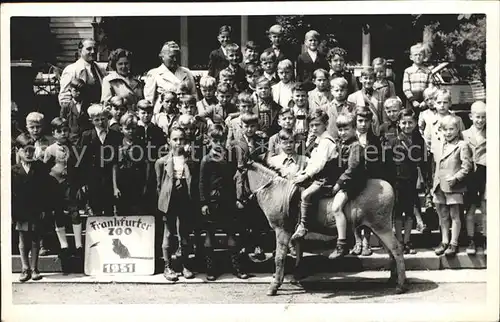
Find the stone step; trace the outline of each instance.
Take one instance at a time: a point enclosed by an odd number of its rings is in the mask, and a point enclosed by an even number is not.
[[[308,252],[304,253],[304,258],[301,265],[309,274],[331,272],[355,272],[369,270],[388,270],[390,263],[388,254],[382,249],[376,248],[371,256],[358,256],[348,255],[343,258],[334,260],[328,260],[327,256],[331,251],[326,249],[315,252]],[[466,255],[465,248],[461,247],[459,252],[456,257],[448,258],[445,256],[436,256],[433,250],[425,249],[417,249],[417,253],[412,255],[405,255],[405,265],[407,270],[430,270],[453,269],[482,269],[486,268],[486,254],[484,250],[479,248],[476,255]],[[273,273],[275,265],[270,253],[267,253],[267,261],[256,263],[249,260],[245,260],[244,265],[248,268],[249,272],[260,273]],[[60,261],[55,254],[49,256],[41,257],[39,261],[39,271],[45,273],[61,271]],[[215,251],[214,261],[221,272],[231,272],[231,266],[228,252],[224,250]],[[21,263],[19,254],[12,256],[12,273],[18,273],[21,271]],[[204,272],[204,265],[199,263],[195,260],[193,255],[191,255],[191,267],[198,272]],[[286,266],[286,271],[291,272],[295,259],[288,255]],[[78,269],[78,260],[74,257],[71,261],[76,273],[81,273],[83,268]],[[161,272],[163,261],[158,258],[156,262],[157,273]],[[180,265],[179,261],[174,258],[174,268],[179,269]]]

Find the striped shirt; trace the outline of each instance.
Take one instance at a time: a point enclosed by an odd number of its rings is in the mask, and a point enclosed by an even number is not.
[[[423,66],[417,67],[415,64],[405,69],[403,79],[403,91],[409,101],[412,102],[416,100],[420,102],[423,101],[423,91],[432,83],[431,76],[431,71],[427,67]]]

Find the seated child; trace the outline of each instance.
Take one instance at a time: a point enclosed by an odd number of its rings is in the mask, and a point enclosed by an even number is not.
[[[308,93],[309,101],[309,108],[311,111],[329,104],[333,100],[333,96],[331,92],[328,72],[324,69],[321,68],[314,71],[312,80],[315,86],[313,90]]]
[[[238,100],[237,104],[239,109],[239,116],[230,120],[227,125],[228,130],[227,133],[227,148],[231,142],[239,140],[241,138],[243,131],[243,124],[241,120],[243,114],[250,113],[254,110],[254,102],[251,95],[247,92],[243,92],[238,95]]]
[[[480,100],[472,104],[470,117],[472,121],[472,125],[469,129],[462,132],[465,141],[469,146],[472,152],[473,170],[468,180],[466,199],[466,221],[467,235],[469,239],[466,253],[472,255],[476,254],[476,243],[474,239],[476,215],[476,208],[480,207],[483,220],[483,235],[486,236],[486,104]]]
[[[333,138],[338,138],[338,133],[336,125],[336,119],[339,114],[343,112],[346,113],[353,113],[355,108],[355,104],[347,101],[348,83],[346,79],[342,77],[333,78],[330,82],[332,97],[333,99],[327,105],[320,107],[326,111],[331,121],[329,122],[327,130]]]
[[[320,34],[314,30],[309,30],[305,35],[304,43],[306,51],[298,56],[297,61],[297,80],[303,83],[307,91],[313,90],[315,86],[313,82],[313,73],[318,69],[322,69],[326,70],[329,68],[328,63],[324,54],[318,51],[318,49],[320,38]]]
[[[311,153],[311,156],[306,168],[298,174],[293,180],[295,184],[303,184],[308,186],[301,194],[300,222],[292,236],[292,240],[303,238],[307,233],[308,220],[312,209],[313,201],[321,196],[322,189],[324,185],[331,183],[331,179],[336,171],[336,160],[338,156],[337,147],[333,139],[326,130],[328,123],[328,116],[323,110],[315,110],[309,116],[309,130],[315,138],[315,146]]]
[[[87,111],[89,104],[86,93],[87,87],[86,83],[81,79],[72,79],[69,85],[70,87],[71,100],[62,102],[61,108],[59,116],[67,120],[70,128],[70,139],[75,145],[83,131],[91,128],[91,125]]]
[[[369,67],[365,68],[361,71],[361,75],[359,79],[362,86],[362,89],[348,96],[347,100],[351,102],[357,106],[368,106],[371,111],[373,116],[372,121],[373,133],[379,136],[380,132],[380,128],[382,117],[382,108],[379,97],[379,93],[373,89],[373,85],[375,81],[375,73],[373,68]]]
[[[273,100],[283,108],[290,107],[292,100],[292,93],[293,83],[292,81],[294,77],[293,72],[293,64],[290,60],[286,59],[278,62],[277,72],[280,79],[280,82],[272,86],[272,94]]]
[[[305,156],[297,154],[295,144],[295,136],[290,129],[282,128],[278,134],[277,143],[279,147],[279,153],[269,158],[268,161],[269,166],[277,170],[280,174],[283,177],[291,180],[295,178],[297,174],[305,170],[309,159]]]
[[[333,210],[335,217],[338,234],[336,249],[329,255],[329,260],[347,255],[348,251],[346,244],[346,218],[343,209],[348,200],[352,200],[362,191],[366,184],[366,180],[363,149],[356,138],[356,116],[350,113],[340,113],[336,120],[340,142],[337,150],[339,151],[338,160],[338,168],[336,172],[341,175],[336,180],[333,190],[334,197],[333,204]]]
[[[278,119],[278,123],[282,130],[283,129],[288,130],[293,132],[293,130],[295,123],[295,117],[292,110],[288,108],[282,108],[279,113]],[[279,148],[280,146],[279,139],[281,131],[276,134],[270,137],[269,142],[268,154],[268,158],[270,158],[280,154]],[[295,143],[295,137],[294,140]]]
[[[334,47],[328,51],[327,58],[330,68],[330,79],[332,80],[336,78],[343,78],[348,82],[347,89],[347,96],[359,90],[359,88],[355,76],[350,72],[346,70],[345,64],[345,60],[347,56],[347,53],[345,49],[338,47]]]
[[[438,146],[434,146],[434,158],[436,167],[434,177],[434,183],[432,188],[433,196],[433,201],[436,205],[437,211],[440,217],[440,222],[442,239],[440,244],[435,250],[436,255],[455,256],[458,251],[458,241],[461,223],[460,220],[460,207],[463,203],[463,194],[467,190],[465,177],[472,171],[472,154],[467,143],[461,139],[460,124],[459,117],[452,115],[446,115],[440,121],[443,135],[443,139]],[[450,216],[452,221],[451,228],[451,239],[450,241],[449,232],[450,226],[449,222]],[[439,93],[436,101],[438,107],[440,102]]]
[[[119,190],[117,185],[118,155],[118,148],[122,141],[122,133],[110,130],[108,125],[109,111],[100,104],[92,104],[87,111],[94,128],[84,131],[77,146],[78,150],[81,155],[81,160],[79,168],[79,176],[81,179],[82,191],[87,192],[91,211],[95,215],[113,216],[114,212],[113,210],[115,198],[119,197]]]
[[[225,148],[225,137],[224,128],[220,125],[216,124],[210,130],[208,134],[210,141],[210,150],[208,154],[203,157],[200,167],[200,181],[199,185],[201,212],[203,220],[206,224],[207,231],[204,244],[206,265],[207,269],[207,281],[214,281],[218,274],[217,270],[214,266],[213,245],[215,241],[215,234],[216,228],[222,228],[227,234],[232,266],[234,275],[241,279],[246,279],[249,277],[242,269],[238,243],[236,237],[236,233],[239,232],[240,224],[236,215],[236,194],[233,180],[236,170],[235,163],[231,161],[228,152]]]
[[[270,86],[272,86],[278,83],[279,79],[276,73],[277,62],[277,58],[273,52],[270,52],[266,51],[261,54],[260,59],[261,65],[263,72],[263,76],[267,78],[270,82]]]
[[[177,98],[176,94],[172,91],[168,91],[160,94],[161,110],[157,113],[153,115],[152,122],[162,129],[166,137],[167,136],[171,128],[178,118],[179,114]]]
[[[378,57],[373,60],[372,64],[373,70],[374,68],[376,78],[373,87],[373,89],[379,93],[379,97],[381,106],[384,106],[385,101],[389,98],[397,96],[394,83],[390,80],[387,79],[387,63],[386,59]],[[382,122],[388,121],[387,115],[386,115],[384,110],[382,114]]]
[[[34,146],[35,142],[30,136],[19,136],[16,140],[16,146],[19,162],[11,167],[11,201],[12,211],[11,213],[13,226],[19,235],[18,245],[21,259],[22,271],[19,277],[19,282],[25,282],[31,279],[35,281],[42,279],[38,266],[40,237],[41,233],[41,222],[43,213],[49,205],[47,203],[51,196],[47,193],[50,180],[47,169],[43,162],[35,158],[35,150]],[[31,263],[29,257],[31,251]]]
[[[44,161],[49,168],[53,183],[52,187],[53,201],[52,207],[55,215],[55,229],[60,245],[60,251],[61,267],[64,274],[70,273],[69,261],[70,255],[66,232],[67,219],[65,215],[66,210],[70,216],[74,235],[75,247],[75,255],[83,262],[82,233],[82,223],[78,209],[77,192],[80,187],[77,169],[77,160],[75,148],[69,138],[70,132],[68,121],[59,117],[55,117],[51,123],[53,136],[56,142],[51,145],[45,150]]]
[[[271,89],[271,84],[269,80],[264,76],[257,80],[256,85],[256,90],[257,98],[255,102],[255,112],[259,118],[259,125],[260,131],[264,132],[268,137],[278,132],[278,126],[277,122],[278,118],[278,114],[281,107],[275,102],[273,100]]]
[[[214,106],[217,104],[217,100],[215,96],[216,91],[217,87],[217,83],[215,78],[210,76],[203,76],[200,80],[200,89],[203,99],[197,102],[198,115],[204,113],[210,106]]]
[[[126,104],[124,98],[123,98],[119,96],[113,96],[109,101],[110,112],[111,118],[109,122],[109,129],[114,131],[121,132],[120,127],[120,120],[123,115],[127,112],[127,109]]]

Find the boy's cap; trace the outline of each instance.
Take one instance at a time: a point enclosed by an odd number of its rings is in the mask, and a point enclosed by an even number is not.
[[[281,34],[283,33],[283,29],[281,25],[276,24],[272,26],[271,26],[268,32],[271,34]]]

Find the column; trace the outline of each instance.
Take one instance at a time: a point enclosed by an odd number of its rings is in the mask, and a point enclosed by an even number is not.
[[[366,28],[362,28],[362,65],[365,66],[371,66],[371,59],[370,54],[371,56],[370,49],[370,36],[369,27],[368,24]]]
[[[180,58],[181,62],[181,66],[188,67],[188,17],[186,16],[181,16],[180,19],[180,42],[181,56]]]
[[[241,43],[241,47],[244,47],[248,40],[248,16],[241,16]]]

